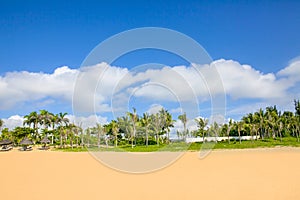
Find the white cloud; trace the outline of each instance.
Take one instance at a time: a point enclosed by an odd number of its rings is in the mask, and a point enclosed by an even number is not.
[[[62,99],[69,102],[71,101],[74,81],[77,74],[77,70],[73,70],[66,67],[62,67],[56,69],[53,74],[39,73],[33,73],[24,71],[20,72],[8,72],[4,77],[0,77],[0,91],[1,89],[0,98],[0,109],[2,110],[9,109],[20,103],[28,102],[33,101],[40,100],[47,97],[57,98]]]
[[[34,102],[38,107],[53,105],[58,101],[63,102],[67,105],[71,105],[73,97],[73,107],[76,109],[75,114],[82,112],[86,112],[88,116],[95,111],[98,113],[109,112],[112,108],[117,111],[127,111],[129,99],[133,97],[138,98],[146,98],[154,100],[159,104],[167,102],[180,102],[182,106],[186,102],[194,107],[190,102],[199,103],[206,101],[210,101],[211,96],[222,94],[225,90],[227,96],[233,99],[259,99],[260,102],[279,102],[283,105],[289,103],[286,99],[297,98],[297,96],[289,91],[293,87],[297,87],[300,81],[300,61],[296,60],[291,63],[285,68],[276,73],[271,73],[265,74],[253,68],[249,65],[241,64],[235,61],[221,59],[211,63],[210,65],[199,65],[167,67],[144,70],[139,71],[135,69],[134,73],[128,69],[120,67],[111,66],[105,63],[101,63],[94,66],[90,66],[79,69],[71,69],[67,66],[59,67],[52,73],[33,73],[24,71],[18,72],[8,72],[4,76],[0,76],[0,110],[10,109],[28,102]],[[170,112],[179,112],[182,107]]]
[[[286,77],[286,78],[290,80],[292,84],[296,84],[295,83],[300,81],[300,60],[295,60],[294,62],[290,63],[287,67],[283,69],[278,72],[278,76]]]
[[[286,95],[286,91],[290,84],[284,84],[283,80],[277,79],[275,75],[271,73],[265,74],[256,70],[248,65],[242,65],[236,61],[228,60],[219,60],[212,63],[217,69],[222,79],[223,84],[227,95],[228,95],[236,99],[243,98],[261,98],[265,99],[276,98],[280,98]]]
[[[4,128],[9,128],[7,129],[11,130],[18,126],[22,126],[23,125],[23,121],[24,121],[23,117],[18,115],[13,115],[15,116],[12,116],[6,119],[3,119],[4,123],[3,129]]]
[[[98,116],[94,115],[91,115],[87,117],[82,117],[71,115],[70,115],[65,116],[69,119],[70,123],[74,123],[75,125],[79,126],[84,129],[93,127],[98,123],[102,125],[103,125],[108,123],[107,117]]]
[[[147,113],[152,114],[160,113],[158,112],[163,108],[165,108],[161,105],[159,104],[152,104],[148,110],[147,109]]]

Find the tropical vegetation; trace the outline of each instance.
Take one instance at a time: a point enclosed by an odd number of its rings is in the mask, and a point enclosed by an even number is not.
[[[216,137],[228,138],[223,141],[214,140],[215,143],[214,148],[241,148],[279,146],[300,146],[300,104],[299,100],[294,100],[295,111],[279,111],[276,106],[270,106],[252,113],[245,114],[238,122],[231,119],[226,123],[220,124],[216,122],[209,122],[209,120],[204,118],[198,118],[194,120],[197,125],[197,130],[190,131],[187,126],[188,120],[186,113],[179,115],[178,120],[183,124],[183,130],[174,130],[177,134],[177,139],[170,139],[170,133],[174,125],[175,121],[169,111],[163,108],[158,112],[153,114],[143,113],[140,117],[134,107],[132,112],[128,112],[123,116],[106,124],[97,123],[94,127],[83,129],[80,124],[78,125],[71,123],[67,117],[67,113],[62,113],[54,114],[46,110],[35,111],[30,113],[24,117],[24,124],[20,127],[16,127],[12,130],[4,128],[4,121],[0,119],[0,129],[2,132],[0,139],[10,139],[16,146],[25,137],[30,138],[35,144],[39,144],[42,138],[47,137],[50,139],[52,145],[59,149],[72,149],[75,151],[82,150],[89,149],[115,150],[119,149],[129,151],[155,151],[160,149],[169,150],[179,150],[188,148],[194,150],[201,148],[201,143],[195,143],[191,145],[187,145],[184,141],[188,138],[202,138],[203,143],[208,142],[207,138]],[[244,141],[242,136],[250,136],[250,141]]]

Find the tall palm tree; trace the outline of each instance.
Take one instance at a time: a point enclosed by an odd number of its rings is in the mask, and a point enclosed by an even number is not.
[[[240,122],[236,122],[236,125],[238,133],[239,138],[239,142],[241,145],[241,131],[242,131],[244,126],[244,122],[242,121],[238,121]]]
[[[259,125],[259,131],[261,139],[264,139],[265,133],[265,123],[266,123],[265,121],[266,115],[263,109],[261,108],[260,107],[259,111],[255,112],[254,115],[255,120],[257,120]]]
[[[228,137],[228,142],[230,145],[230,132],[233,127],[234,124],[232,119],[230,119],[228,123],[227,135]]]
[[[215,139],[215,143],[219,142],[218,141],[217,139],[219,135],[220,128],[218,123],[216,122],[215,122],[212,124],[211,125],[209,129],[210,132],[214,135]]]
[[[198,119],[195,119],[196,124],[197,122],[198,129],[200,133],[201,136],[202,134],[203,144],[205,141],[205,128],[208,124],[208,119],[200,118],[196,118]]]
[[[133,113],[127,112],[127,114],[129,117],[131,121],[132,128],[131,141],[131,145],[133,149],[134,146],[134,141],[136,138],[136,132],[138,119],[139,119],[135,108],[133,108]]]
[[[117,118],[117,123],[119,124],[120,132],[121,130],[124,134],[125,138],[129,139],[127,140],[129,141],[131,139],[132,131],[133,133],[132,129],[133,129],[131,125],[131,120],[129,116],[128,117],[128,113],[127,115],[120,117]]]
[[[152,114],[151,117],[152,126],[156,135],[156,141],[158,147],[159,145],[159,135],[162,131],[162,121],[161,117],[159,113],[155,113],[157,114]]]
[[[105,132],[104,131],[104,127],[99,123],[97,123],[95,129],[97,133],[97,144],[98,148],[100,148],[101,140],[100,140],[103,135]]]
[[[173,124],[174,120],[172,119],[172,115],[167,111],[169,110],[165,110],[163,107],[159,112],[160,113],[163,124],[163,128],[167,135],[167,141],[169,144],[170,138],[170,127],[174,127]]]
[[[115,147],[117,147],[118,143],[118,139],[119,127],[118,123],[114,120],[111,121],[111,126],[112,132],[114,136],[115,142]]]
[[[143,113],[143,118],[142,116],[141,123],[144,128],[145,128],[146,142],[146,146],[148,147],[149,136],[148,134],[151,123],[151,118],[148,113]]]
[[[61,111],[58,115],[57,122],[60,126],[59,128],[60,136],[60,145],[62,148],[63,138],[65,135],[66,137],[66,129],[65,131],[64,127],[68,126],[69,122],[69,120],[70,119],[66,118],[67,113],[61,113]]]
[[[25,115],[24,118],[23,125],[27,125],[26,124],[30,127],[32,124],[34,131],[33,138],[36,140],[38,136],[38,132],[39,116],[38,114],[35,110],[33,113],[32,111],[29,115]]]
[[[186,125],[187,123],[187,117],[185,111],[183,114],[178,116],[178,119],[183,123],[184,129],[183,133],[184,141],[186,139],[187,129]]]
[[[48,138],[48,126],[49,128],[52,124],[52,120],[53,122],[54,115],[46,110],[40,110],[40,112],[38,116],[39,118],[39,122],[44,128],[45,133],[46,131],[46,135]]]

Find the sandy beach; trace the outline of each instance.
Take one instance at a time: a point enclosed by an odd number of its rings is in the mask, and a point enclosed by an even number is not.
[[[88,153],[71,153],[48,151],[19,152],[16,150],[0,153],[0,168],[1,174],[0,183],[1,199],[21,199],[25,200],[42,199],[132,199],[181,199],[252,199],[286,199],[293,200],[300,199],[300,149],[292,148],[272,148],[274,149],[224,150],[213,151],[205,159],[199,159],[198,152],[188,152],[170,166],[152,173],[142,174],[129,174],[110,169],[97,161]]]

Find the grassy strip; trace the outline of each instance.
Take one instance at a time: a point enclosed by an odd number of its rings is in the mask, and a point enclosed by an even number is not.
[[[300,143],[298,142],[296,138],[290,137],[286,137],[282,139],[282,143],[279,139],[267,139],[255,141],[242,141],[240,144],[239,141],[231,141],[229,144],[228,141],[224,141],[216,143],[207,143],[202,146],[202,143],[197,143],[199,142],[188,144],[181,142],[172,143],[168,145],[164,144],[159,146],[155,145],[144,146],[136,146],[133,148],[129,145],[120,146],[116,148],[117,147],[111,147],[107,148],[103,147],[99,148],[98,147],[84,148],[81,147],[77,148],[57,148],[53,149],[56,151],[71,152],[85,152],[89,151],[120,152],[144,152],[167,151],[174,151],[172,152],[181,151],[200,151],[201,147],[205,148],[222,149],[238,149],[255,148],[259,148],[286,147],[300,147]]]

